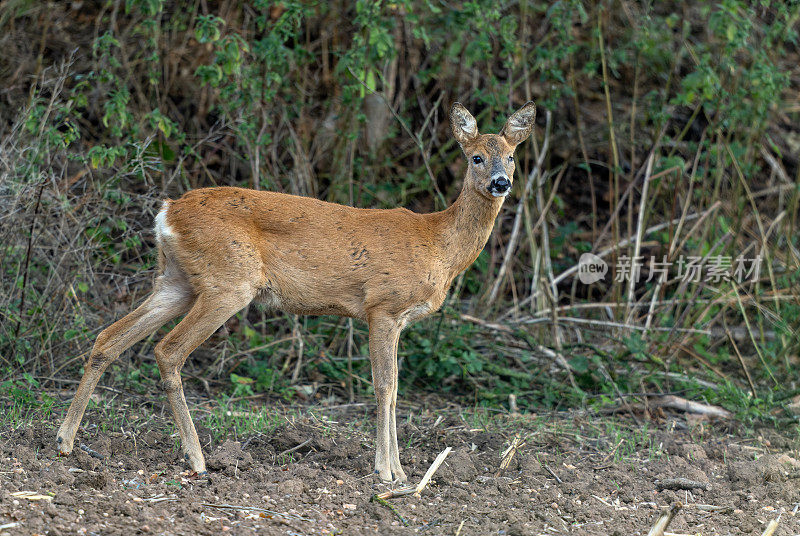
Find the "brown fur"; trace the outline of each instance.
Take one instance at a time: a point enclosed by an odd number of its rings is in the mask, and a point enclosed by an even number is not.
[[[137,309],[102,332],[97,338],[82,380],[57,437],[61,454],[69,454],[89,397],[106,367],[123,351],[181,313],[187,316],[155,347],[155,355],[187,458],[194,470],[204,472],[205,463],[182,390],[180,370],[190,353],[235,313],[256,300],[293,314],[334,314],[365,320],[369,326],[369,346],[378,411],[378,427],[375,470],[383,480],[406,479],[399,460],[395,420],[397,388],[397,344],[401,330],[408,324],[439,309],[454,278],[474,262],[487,241],[504,198],[493,196],[487,188],[493,172],[513,179],[514,163],[509,157],[518,143],[527,138],[533,126],[534,106],[531,102],[509,118],[502,135],[479,135],[473,117],[457,102],[451,113],[453,131],[470,162],[460,197],[448,209],[437,213],[418,214],[402,208],[383,210],[354,208],[298,196],[229,187],[194,189],[175,201],[166,201],[157,221],[160,270],[152,295]],[[477,154],[483,160],[479,165],[471,161]]]

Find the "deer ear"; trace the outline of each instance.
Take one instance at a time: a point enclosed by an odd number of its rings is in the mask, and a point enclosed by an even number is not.
[[[455,102],[451,109],[450,115],[452,131],[455,138],[462,147],[467,143],[478,136],[478,130],[476,120],[462,104]]]
[[[510,116],[500,133],[510,145],[515,146],[528,138],[533,130],[536,113],[536,108],[534,102],[530,101]]]

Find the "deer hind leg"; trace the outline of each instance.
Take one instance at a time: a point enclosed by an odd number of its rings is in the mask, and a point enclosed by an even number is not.
[[[406,476],[399,462],[399,451],[397,442],[395,412],[398,370],[397,365],[397,348],[401,327],[394,319],[383,317],[378,318],[372,317],[369,322],[369,346],[374,390],[377,401],[377,425],[375,471],[383,481],[406,481]]]
[[[191,352],[210,336],[227,320],[234,314],[246,306],[254,298],[254,293],[249,291],[233,291],[228,293],[200,294],[191,309],[181,322],[156,345],[155,355],[162,379],[162,383],[181,438],[185,458],[193,470],[199,473],[206,472],[205,464],[196,430],[190,415],[183,392],[180,371]]]
[[[105,370],[123,352],[137,342],[153,333],[167,322],[189,310],[193,298],[191,290],[181,277],[161,275],[157,280],[153,293],[136,309],[101,332],[97,338],[84,367],[85,371],[65,418],[57,434],[58,451],[65,456],[72,451],[75,436],[91,395]]]

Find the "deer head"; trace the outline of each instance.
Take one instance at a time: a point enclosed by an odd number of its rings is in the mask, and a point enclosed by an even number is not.
[[[511,190],[515,167],[513,155],[516,146],[529,137],[534,126],[536,111],[534,102],[529,102],[509,117],[499,134],[479,134],[476,120],[462,104],[456,102],[452,107],[450,115],[453,134],[467,157],[469,166],[466,174],[464,187],[473,189],[487,198],[505,197]]]

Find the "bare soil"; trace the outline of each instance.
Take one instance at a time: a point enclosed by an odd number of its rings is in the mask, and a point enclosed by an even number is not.
[[[266,535],[360,534],[646,535],[662,509],[679,501],[684,505],[668,530],[677,534],[760,535],[769,520],[780,517],[777,535],[800,534],[800,462],[793,442],[772,433],[751,439],[739,438],[705,422],[686,427],[682,415],[649,424],[649,431],[639,432],[636,424],[599,417],[567,415],[491,419],[486,427],[470,424],[458,412],[400,411],[401,458],[411,483],[418,482],[436,456],[448,446],[454,449],[420,498],[407,497],[389,500],[394,510],[370,498],[388,487],[373,477],[372,405],[293,409],[273,433],[215,441],[199,410],[194,412],[210,473],[205,477],[190,474],[181,458],[168,416],[158,403],[127,416],[128,425],[116,426],[96,410],[87,412],[72,455],[59,459],[53,444],[61,410],[29,426],[6,423],[0,433],[0,527],[0,534],[87,534]],[[505,470],[500,472],[501,455],[516,434],[524,441]],[[702,483],[706,489],[678,490],[660,489],[674,477]],[[22,491],[37,492],[39,499],[13,495]],[[77,447],[85,444],[96,456]]]

